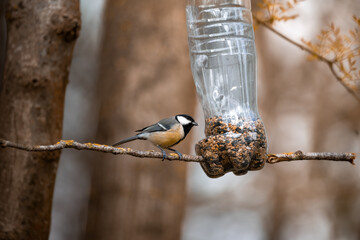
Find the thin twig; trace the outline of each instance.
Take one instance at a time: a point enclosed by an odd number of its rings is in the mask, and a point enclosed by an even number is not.
[[[301,151],[297,151],[295,152],[276,154],[272,154],[268,155],[268,159],[267,162],[270,163],[276,163],[286,161],[307,160],[320,160],[339,161],[345,161],[349,162],[354,165],[354,161],[356,157],[356,153],[344,153],[322,152],[311,152],[305,153]]]
[[[303,45],[291,39],[278,31],[269,24],[267,22],[260,20],[257,16],[253,15],[253,18],[258,24],[263,26],[274,33],[288,42],[307,52],[311,55],[313,55],[317,57],[320,60],[329,64],[331,64],[334,62],[327,59],[315,52]]]
[[[56,144],[50,145],[26,145],[20,144],[5,140],[0,139],[0,147],[8,147],[28,151],[54,151],[61,150],[67,148],[73,148],[79,150],[87,150],[98,151],[106,153],[119,154],[125,154],[141,158],[163,158],[162,153],[158,152],[150,151],[140,151],[129,148],[123,148],[93,143],[79,143],[73,140],[62,140]],[[343,161],[349,162],[353,164],[356,157],[356,153],[330,153],[326,152],[310,153],[305,153],[298,151],[293,153],[269,154],[267,161],[269,163],[276,163],[285,161],[304,160],[320,160]],[[170,161],[199,162],[204,161],[203,157],[199,156],[187,155],[183,154],[181,160],[178,155],[174,153],[169,153],[171,154],[167,154],[166,159]]]
[[[336,74],[336,72],[334,68],[335,64],[333,62],[332,64],[328,64],[329,67],[332,73],[339,82],[344,86],[346,90],[350,93],[360,102],[360,96],[357,95],[355,91],[353,91],[351,87],[347,85],[344,81],[340,76]]]
[[[351,94],[360,102],[360,98],[357,94],[350,86],[346,84],[342,78],[336,72],[334,68],[335,64],[335,60],[330,60],[324,57],[303,45],[291,39],[278,31],[265,21],[260,20],[254,13],[253,18],[258,24],[263,26],[274,33],[288,42],[296,46],[302,50],[305,51],[311,55],[316,56],[316,58],[323,62],[327,64],[331,71],[331,72],[340,83],[344,86],[347,91]]]

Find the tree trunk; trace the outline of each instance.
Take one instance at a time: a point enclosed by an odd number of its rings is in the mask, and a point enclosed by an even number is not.
[[[8,31],[7,49],[3,83],[0,94],[0,138],[6,139],[25,144],[49,144],[58,141],[61,137],[65,88],[68,80],[68,70],[70,65],[74,44],[80,28],[79,1],[61,0],[55,2],[38,0],[28,1],[10,0],[6,7],[6,16]],[[48,239],[52,198],[56,173],[60,152],[50,152],[34,153],[9,149],[0,149],[0,239]]]
[[[4,72],[3,74],[5,60],[5,56],[6,42],[7,34],[5,16],[5,8],[7,0],[2,0],[4,1],[0,1],[0,89],[1,89],[3,78]]]
[[[103,45],[100,60],[100,75],[98,85],[101,102],[97,142],[111,144],[125,137],[133,135],[136,130],[151,124],[163,118],[181,113],[193,114],[195,109],[195,92],[190,70],[187,43],[185,15],[185,2],[164,0],[138,0],[128,1],[108,0],[105,10]],[[185,197],[186,163],[164,162],[157,159],[139,159],[123,156],[100,155],[95,161],[92,182],[91,198],[89,208],[86,239],[158,239],[179,239],[184,211]],[[126,145],[134,148],[144,150],[155,148],[145,141],[136,141]],[[175,148],[188,154],[191,132],[185,141]]]

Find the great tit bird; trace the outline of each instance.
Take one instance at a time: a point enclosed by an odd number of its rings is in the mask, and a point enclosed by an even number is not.
[[[171,148],[173,146],[177,144],[184,139],[189,132],[193,126],[198,126],[198,125],[191,116],[185,114],[181,114],[175,116],[164,119],[154,124],[137,131],[135,132],[140,132],[134,136],[124,139],[114,144],[113,146],[117,146],[121,144],[136,140],[148,140],[160,149],[163,155],[163,161],[166,157],[166,153],[164,148],[175,152],[182,158],[182,154],[176,150]]]

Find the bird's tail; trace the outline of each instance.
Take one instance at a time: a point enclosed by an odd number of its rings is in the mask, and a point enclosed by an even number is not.
[[[132,141],[139,139],[142,139],[137,135],[127,138],[124,139],[112,145],[112,146],[116,146]]]

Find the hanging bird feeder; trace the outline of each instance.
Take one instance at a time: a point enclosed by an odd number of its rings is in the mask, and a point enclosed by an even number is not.
[[[250,170],[259,170],[264,166],[267,156],[267,140],[263,123],[258,112],[257,101],[256,68],[256,55],[252,22],[251,4],[250,0],[188,0],[186,11],[187,17],[188,38],[192,72],[198,96],[202,105],[205,118],[205,132],[206,138],[196,143],[196,153],[205,159],[201,166],[209,177],[219,177],[230,171],[237,175],[244,175]]]

